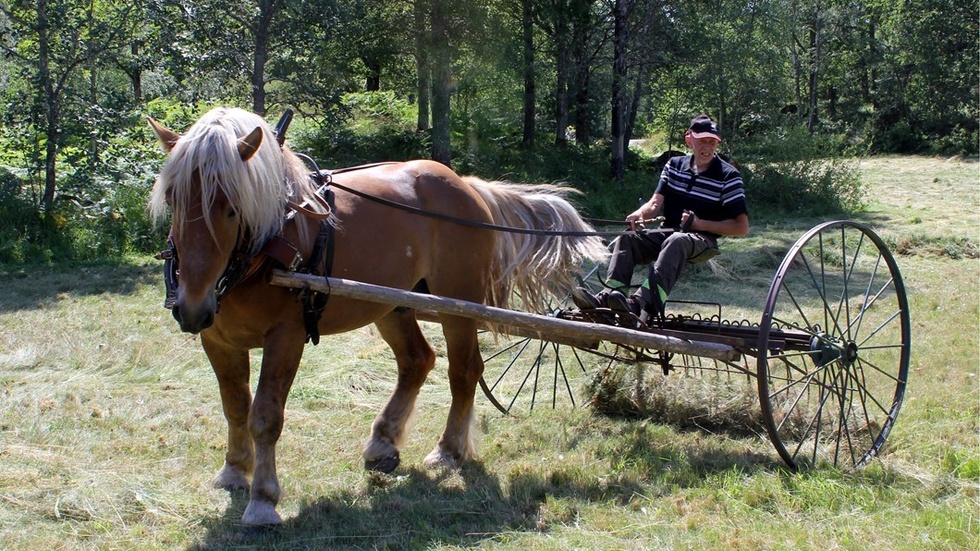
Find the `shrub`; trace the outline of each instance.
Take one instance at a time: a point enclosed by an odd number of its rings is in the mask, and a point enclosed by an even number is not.
[[[367,92],[347,93],[342,100],[343,108],[350,116],[350,130],[358,134],[368,134],[387,133],[391,131],[401,131],[413,128],[416,123],[416,108],[404,99],[397,98],[393,91],[380,91],[376,92]]]
[[[40,234],[40,221],[32,201],[23,195],[23,186],[21,180],[7,168],[0,168],[0,263],[22,263],[33,254],[28,245]]]
[[[855,167],[840,159],[813,160],[779,163],[763,163],[755,166],[746,180],[746,195],[751,211],[763,214],[786,214],[812,216],[858,212],[863,204],[864,186]]]
[[[774,215],[786,214],[816,216],[854,212],[862,208],[864,189],[857,168],[840,156],[844,147],[839,135],[812,135],[801,124],[787,124],[738,145],[732,156],[741,166],[746,186],[747,201],[753,214]]]

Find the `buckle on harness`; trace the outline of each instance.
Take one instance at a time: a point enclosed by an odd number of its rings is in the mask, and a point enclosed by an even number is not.
[[[303,258],[299,251],[295,251],[293,258],[287,267],[288,271],[295,272],[303,262]]]

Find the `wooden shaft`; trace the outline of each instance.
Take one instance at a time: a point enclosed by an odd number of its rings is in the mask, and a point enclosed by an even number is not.
[[[352,299],[396,305],[474,319],[494,324],[519,328],[521,334],[553,342],[594,342],[599,340],[680,354],[698,356],[726,361],[732,361],[738,358],[739,352],[732,346],[720,343],[696,341],[615,326],[563,319],[493,307],[467,301],[418,293],[338,278],[311,275],[274,270],[271,280],[273,285],[295,288],[306,288]]]

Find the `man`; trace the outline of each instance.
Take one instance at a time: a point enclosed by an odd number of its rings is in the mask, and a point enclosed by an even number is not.
[[[685,134],[686,145],[693,151],[691,155],[671,158],[665,166],[651,199],[625,218],[633,232],[616,239],[605,282],[608,288],[594,296],[584,289],[578,287],[571,296],[579,309],[591,309],[605,306],[620,312],[629,312],[640,317],[645,324],[651,315],[663,319],[665,301],[688,261],[717,250],[717,237],[722,236],[745,236],[750,230],[742,180],[737,169],[715,154],[722,137],[717,125],[709,116],[703,114],[694,118]],[[642,263],[650,263],[649,277],[628,297],[634,267]],[[674,231],[634,231],[662,213],[664,218],[663,227],[678,228]]]

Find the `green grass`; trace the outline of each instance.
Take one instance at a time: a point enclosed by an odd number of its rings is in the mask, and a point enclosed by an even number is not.
[[[390,352],[370,327],[323,340],[318,347],[309,347],[289,401],[278,457],[284,527],[266,532],[243,531],[239,523],[246,496],[212,489],[209,483],[223,459],[225,429],[215,381],[197,339],[181,334],[161,304],[163,293],[159,263],[148,258],[117,264],[0,269],[0,548],[14,550],[61,549],[570,549],[824,549],[969,550],[980,544],[980,403],[978,335],[980,331],[977,244],[980,231],[979,165],[955,160],[896,157],[860,162],[873,199],[857,219],[872,224],[889,244],[908,243],[897,256],[907,287],[912,313],[912,373],[902,410],[882,457],[857,473],[825,468],[794,474],[783,467],[765,436],[738,426],[701,430],[673,422],[607,417],[589,409],[536,409],[533,414],[503,418],[478,394],[479,459],[457,470],[425,470],[420,463],[441,433],[449,401],[444,357],[423,388],[415,428],[402,454],[403,465],[391,476],[364,473],[359,454],[375,417],[396,379]],[[757,319],[774,269],[790,244],[816,220],[759,224],[748,239],[725,241],[723,255],[686,275],[675,298],[724,297],[727,318]],[[427,326],[438,352],[444,351],[437,327]],[[936,243],[955,243],[957,255]]]

